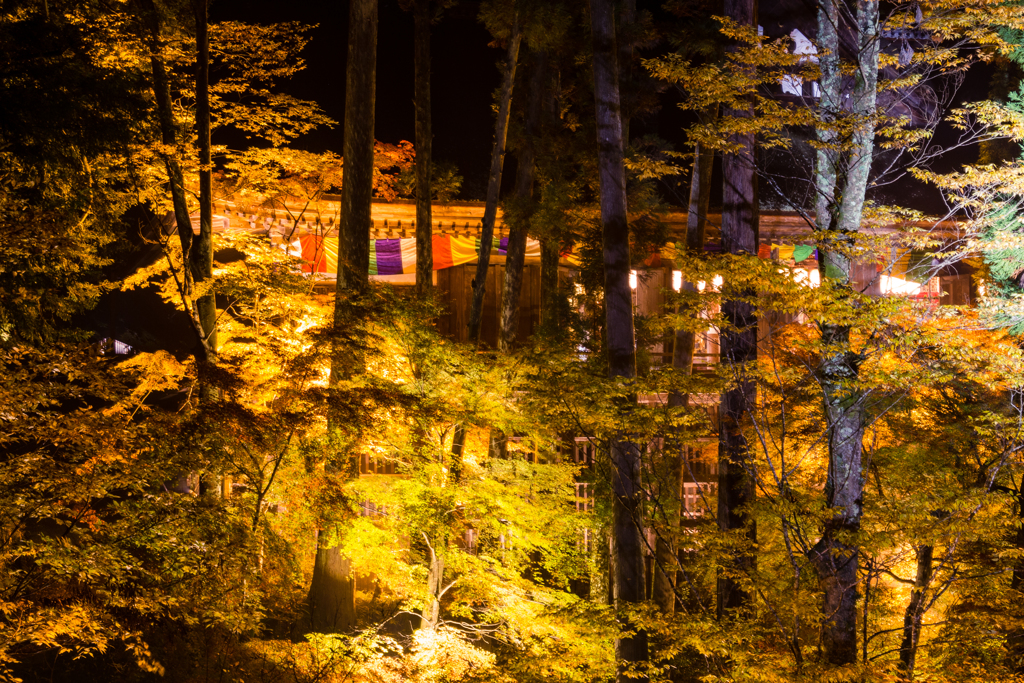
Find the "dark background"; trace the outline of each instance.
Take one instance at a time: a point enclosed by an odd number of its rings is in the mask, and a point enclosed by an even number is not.
[[[432,28],[432,105],[435,161],[453,161],[466,180],[465,187],[475,198],[482,198],[480,178],[486,178],[493,137],[492,95],[500,84],[499,62],[503,59],[504,50],[488,46],[491,36],[477,19],[478,3],[463,2],[445,11],[442,20]],[[295,21],[317,25],[303,54],[308,67],[282,89],[298,98],[316,101],[339,125],[332,129],[321,128],[298,139],[293,146],[309,150],[342,152],[345,78],[348,26],[348,1],[320,2],[313,0],[214,0],[211,7],[211,22],[230,19],[256,23]],[[413,73],[413,15],[400,9],[396,0],[381,0],[379,7],[375,138],[391,144],[404,140],[414,142]]]
[[[500,68],[506,52],[502,47],[491,46],[492,38],[478,18],[479,2],[463,0],[446,11],[432,29],[432,101],[433,151],[435,163],[454,162],[464,179],[461,199],[483,200],[493,140],[494,114],[492,108],[501,78]],[[320,129],[298,139],[292,146],[313,151],[332,151],[342,154],[345,76],[348,26],[348,1],[320,2],[313,0],[212,0],[210,21],[236,20],[254,23],[296,21],[317,25],[303,54],[308,67],[281,89],[298,98],[316,101],[339,125],[332,129]],[[393,144],[405,139],[414,143],[413,73],[413,16],[399,7],[397,0],[379,0],[375,138]],[[677,98],[671,90],[663,95],[664,104],[658,111],[632,123],[632,138],[652,132],[680,147],[683,143],[684,115],[673,105]],[[637,4],[663,21],[670,17],[660,9],[661,0],[642,1]],[[503,188],[510,189],[515,177],[515,158],[512,154],[506,159]]]
[[[432,30],[432,104],[435,163],[454,162],[465,181],[459,199],[483,200],[493,139],[495,93],[500,84],[500,64],[506,51],[491,44],[491,36],[478,19],[479,2],[463,0],[445,11]],[[322,128],[299,138],[292,145],[306,150],[342,152],[345,78],[348,26],[348,2],[307,0],[212,0],[211,21],[231,19],[255,23],[295,21],[317,25],[303,54],[307,67],[281,89],[296,97],[314,101],[340,125],[331,129]],[[379,0],[375,138],[385,143],[414,142],[413,74],[413,16],[399,7],[398,0]],[[687,116],[676,107],[680,96],[671,87],[662,93],[659,110],[632,120],[631,139],[653,133],[677,150],[685,149],[684,127],[688,124]],[[876,200],[942,213],[942,201],[935,189],[904,177],[897,184],[874,192]],[[778,0],[761,6],[762,22],[770,36],[784,35],[798,13],[791,5],[802,6],[801,0]],[[984,65],[969,72],[957,100],[985,99],[992,67]],[[686,205],[686,176],[664,181],[660,189],[663,199],[675,205]],[[961,164],[976,161],[977,149],[973,146],[957,151],[936,164],[936,170],[948,171]],[[663,28],[679,21],[661,9],[662,0],[640,0],[637,8],[651,12]],[[503,189],[510,190],[515,178],[515,156],[506,158]],[[952,142],[956,135],[945,125],[936,134],[939,144]],[[654,53],[672,48],[664,42],[647,52]],[[232,144],[231,132],[222,132],[220,142]],[[715,191],[711,202],[718,203],[720,192]]]

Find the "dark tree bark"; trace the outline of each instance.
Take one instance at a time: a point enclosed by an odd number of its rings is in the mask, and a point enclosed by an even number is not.
[[[187,201],[183,172],[177,158],[172,153],[164,152],[160,154],[168,174],[168,182],[174,216],[185,266],[181,272],[180,293],[197,341],[195,356],[200,363],[206,361],[209,355],[207,341],[194,297],[194,283],[189,256],[193,241],[193,233]],[[161,141],[167,150],[177,149],[178,141],[170,91],[170,84],[163,56],[162,30],[159,12],[152,0],[140,0],[139,5],[146,27],[152,75],[152,86],[161,136]]]
[[[416,151],[415,168],[416,190],[416,250],[417,254],[416,279],[417,291],[422,294],[429,292],[433,285],[432,230],[431,202],[432,196],[432,181],[431,176],[432,154],[431,93],[430,76],[431,64],[430,57],[431,13],[430,8],[431,0],[417,0],[413,9],[414,14],[415,90],[414,98],[415,108],[415,141]]]
[[[212,172],[210,98],[209,89],[209,61],[208,0],[194,0],[197,47],[196,86],[196,120],[199,157],[199,196],[200,234],[193,239],[188,256],[194,282],[200,289],[207,280],[212,279],[213,252],[212,231]],[[196,308],[203,332],[206,360],[211,360],[216,353],[217,344],[216,325],[217,315],[215,294],[211,291],[198,297]]]
[[[339,235],[339,268],[336,289],[336,304],[347,292],[362,292],[367,289],[369,280],[369,242],[372,225],[371,212],[372,195],[377,31],[377,0],[352,0],[350,4],[350,29],[347,64],[343,154],[344,164],[341,213],[342,226]]]
[[[338,547],[328,548],[323,547],[323,532],[320,533],[309,597],[309,631],[320,633],[334,633],[347,630],[355,626],[354,582],[350,560],[342,555]]]
[[[449,468],[449,476],[453,485],[458,483],[461,479],[464,465],[464,449],[466,434],[466,430],[462,424],[456,424],[454,428],[453,441],[451,452],[451,460]]]
[[[636,22],[636,0],[625,0],[621,3],[619,18],[616,28],[616,37],[618,56],[623,149],[629,149],[631,109],[633,110],[635,86],[632,76],[632,68],[635,42],[633,34],[635,30],[634,26]]]
[[[557,334],[560,329],[563,314],[566,310],[565,301],[559,289],[559,262],[561,245],[558,232],[548,225],[548,231],[540,238],[541,260],[541,326],[545,334]],[[542,115],[544,126],[557,131],[559,124],[557,71],[549,66],[549,86],[547,97],[543,100]]]
[[[748,471],[753,467],[743,427],[748,411],[755,401],[755,383],[747,377],[743,367],[756,360],[757,342],[757,323],[753,306],[742,300],[753,292],[732,290],[733,297],[728,296],[730,285],[726,283],[726,296],[721,307],[729,328],[721,336],[721,362],[729,364],[738,375],[737,382],[721,395],[719,430],[718,522],[721,530],[728,531],[747,527],[751,541],[756,540],[756,531],[743,509],[754,500],[754,485]],[[741,152],[723,155],[722,250],[728,253],[756,255],[758,251],[758,218],[757,180],[754,153],[754,135],[734,135],[732,141],[743,146]],[[727,610],[742,607],[748,603],[749,597],[727,573],[748,571],[752,566],[754,558],[750,553],[740,553],[734,559],[734,565],[718,582],[717,613],[720,619]],[[757,0],[726,0],[725,14],[742,25],[757,26]],[[752,107],[741,110],[728,110],[725,115],[738,118],[753,117]]]
[[[333,389],[343,381],[363,371],[365,358],[341,345],[340,339],[345,328],[358,318],[357,299],[369,289],[369,251],[373,165],[375,87],[378,11],[377,0],[352,0],[350,4],[348,53],[347,58],[343,181],[338,266],[333,324],[335,344],[332,354],[329,386]],[[315,568],[309,594],[309,614],[311,629],[317,632],[333,633],[350,629],[355,626],[354,583],[350,565],[337,546],[330,546],[322,533],[318,543]],[[354,458],[337,453],[326,465],[330,470],[346,473],[348,477],[358,476],[358,467]],[[328,416],[328,432],[339,430],[340,418],[331,409]]]
[[[707,216],[709,211],[714,153],[698,144],[694,148],[694,168],[689,197],[686,239],[686,248],[689,253],[700,256],[704,252]],[[695,341],[695,333],[678,329],[674,334],[673,355],[672,363],[674,368],[690,374],[692,370]],[[685,397],[674,392],[669,397],[669,407],[684,406],[688,404]],[[695,291],[694,283],[684,281],[681,286],[688,291]]]
[[[176,149],[178,144],[168,76],[163,58],[163,45],[161,25],[159,13],[152,0],[139,0],[148,30],[148,39],[151,56],[152,85],[161,135],[161,144],[170,149]],[[168,173],[173,210],[176,222],[179,227],[179,237],[183,254],[187,255],[190,251],[193,235],[186,197],[182,170],[176,158],[170,154],[163,154],[162,157]]]
[[[498,113],[495,126],[495,138],[493,147],[484,215],[482,221],[480,241],[480,250],[473,287],[473,292],[468,323],[469,342],[477,343],[479,339],[482,310],[488,269],[499,197],[511,101],[521,39],[521,32],[517,17],[514,21],[508,46],[502,84]]]
[[[560,299],[558,275],[560,248],[558,240],[550,236],[540,240],[541,256],[541,328],[548,334],[556,332],[559,328],[561,321],[561,309],[562,303]]]
[[[671,467],[667,477],[667,483],[672,491],[661,494],[675,497],[669,501],[669,511],[671,526],[667,534],[662,534],[657,537],[652,597],[663,613],[670,614],[675,612],[678,557],[678,543],[682,519],[682,492],[685,475],[685,447],[681,444],[673,444],[671,437],[667,443],[672,452],[678,451],[678,455],[670,455]],[[687,251],[694,255],[702,254],[704,249],[706,222],[710,201],[711,181],[714,153],[697,144],[695,148],[695,156],[690,188],[686,240]],[[692,373],[695,338],[694,332],[686,330],[676,330],[674,336],[672,364],[674,369],[688,375]],[[671,409],[689,406],[689,395],[674,391],[669,393],[668,404]],[[695,291],[695,284],[685,281],[681,285],[685,291]]]
[[[911,598],[904,615],[903,638],[900,649],[899,673],[901,678],[908,681],[913,680],[916,658],[920,637],[923,618],[925,612],[927,593],[931,583],[933,571],[933,558],[934,548],[930,545],[923,545],[916,548],[917,562],[917,568],[914,587],[911,593]]]
[[[509,352],[515,343],[519,325],[520,301],[527,238],[534,207],[534,186],[536,151],[536,140],[539,134],[546,68],[546,53],[539,52],[534,54],[535,58],[531,75],[525,126],[524,142],[517,161],[517,172],[514,211],[507,214],[507,218],[511,218],[507,253],[500,325],[499,346],[502,352]]]
[[[612,0],[591,0],[594,82],[598,144],[598,162],[605,276],[605,333],[609,377],[634,378],[636,373],[632,297],[629,282],[630,261],[625,176],[614,14]],[[642,531],[641,449],[622,435],[610,438],[613,483],[612,568],[615,603],[619,607],[644,601],[646,586]],[[641,672],[629,670],[648,661],[647,633],[638,629],[634,634],[616,638],[616,653],[619,663],[616,680],[620,683],[647,679]],[[624,411],[635,409],[635,397],[625,397],[620,408]]]
[[[200,366],[212,358],[215,347],[209,344],[194,296],[194,281],[190,259],[190,254],[194,238],[181,167],[173,152],[178,146],[177,132],[170,91],[170,84],[163,56],[162,26],[159,12],[153,0],[140,0],[139,5],[143,21],[146,27],[152,75],[152,84],[162,142],[166,149],[161,155],[167,172],[174,216],[182,252],[182,268],[180,276],[179,290],[183,306],[188,316],[196,338],[195,357]],[[196,472],[189,472],[179,477],[172,488],[177,492],[188,494],[201,490]]]
[[[815,183],[817,192],[815,208],[822,276],[848,295],[852,295],[851,262],[846,254],[855,234],[859,231],[873,155],[874,131],[872,118],[875,113],[879,59],[879,9],[876,1],[860,0],[856,3],[856,26],[851,27],[857,46],[853,92],[845,93],[843,87],[844,71],[840,62],[840,28],[845,26],[840,17],[848,11],[835,0],[818,1],[818,39],[821,71],[817,137],[821,145],[816,153]],[[809,553],[824,589],[822,639],[827,661],[840,665],[856,662],[856,610],[859,548],[847,540],[860,528],[863,495],[862,448],[865,418],[861,394],[848,388],[858,380],[861,357],[850,348],[850,326],[824,322],[820,324],[822,353],[817,373],[823,397],[829,460],[824,499],[832,514],[825,523],[821,539]],[[851,132],[847,140],[841,137],[834,124],[844,117],[851,117]]]

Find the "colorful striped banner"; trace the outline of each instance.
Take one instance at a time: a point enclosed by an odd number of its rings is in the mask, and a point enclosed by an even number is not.
[[[774,251],[780,261],[792,260],[796,263],[801,262],[813,256],[817,259],[817,249],[812,245],[804,245],[782,244],[773,243],[771,244],[762,243],[759,247],[758,256],[762,259],[771,259]]]
[[[394,238],[370,241],[370,274],[383,276],[416,273],[416,238]],[[448,235],[432,235],[433,269],[439,270],[477,261],[480,242],[478,238],[467,238]],[[303,262],[302,271],[335,274],[337,270],[337,237],[322,237],[315,235],[304,235],[299,238]],[[758,256],[768,260],[777,248],[780,261],[790,259],[798,263],[812,257],[817,258],[817,251],[813,245],[760,244]],[[675,245],[670,243],[658,252],[652,253],[643,263],[649,267],[659,267],[673,264],[676,254]],[[507,256],[508,238],[501,238],[492,241],[493,254],[500,256]],[[540,259],[540,244],[537,240],[527,239],[526,258]],[[580,263],[578,256],[570,249],[560,253],[560,259],[577,267]],[[705,244],[705,251],[718,252],[721,246],[714,244]],[[285,249],[282,241],[278,246]]]
[[[300,239],[302,250],[302,272],[329,273],[337,274],[337,238],[322,239],[315,235],[302,235]]]
[[[416,238],[370,240],[369,275],[383,276],[416,273]],[[448,235],[432,235],[433,257],[433,270],[439,270],[477,261],[479,252],[480,242],[478,238],[465,238]],[[303,272],[337,274],[338,246],[338,237],[322,237],[315,235],[300,236]],[[538,240],[527,239],[525,258],[540,259],[540,245]],[[493,254],[500,256],[507,256],[508,238],[494,239],[492,244]]]

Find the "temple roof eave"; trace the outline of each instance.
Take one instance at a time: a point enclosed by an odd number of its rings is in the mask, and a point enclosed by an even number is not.
[[[293,197],[270,205],[256,205],[233,201],[216,201],[214,207],[214,232],[222,232],[226,230],[267,233],[273,229],[290,234],[293,230],[299,235],[337,230],[340,214],[340,198],[329,197],[314,204]],[[480,237],[485,202],[461,202],[436,203],[432,207],[432,233],[464,237]],[[414,237],[416,230],[416,206],[413,200],[396,200],[387,202],[377,201],[371,205],[371,239]],[[796,212],[764,211],[759,216],[759,236],[762,243],[775,242],[790,243],[808,240],[813,230],[813,215],[803,215]],[[912,227],[930,232],[939,239],[950,239],[960,236],[957,221],[945,220],[936,222],[923,221],[870,228],[872,232],[884,234]],[[661,215],[661,220],[666,224],[671,241],[684,241],[686,232],[687,212],[674,210]],[[707,215],[706,231],[708,242],[717,242],[720,232],[721,216],[718,212]],[[499,238],[508,236],[500,207],[496,215],[494,236]],[[198,231],[198,216],[193,216],[193,230]]]

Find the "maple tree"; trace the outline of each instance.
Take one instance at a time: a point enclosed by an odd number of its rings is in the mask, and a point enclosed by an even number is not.
[[[915,127],[914,116],[902,116],[894,98],[912,101],[916,89],[927,89],[946,76],[928,70],[938,59],[945,72],[965,66],[964,57],[944,45],[934,57],[926,45],[902,51],[898,60],[882,52],[882,33],[906,25],[910,19],[903,8],[894,9],[888,17],[880,17],[878,6],[867,1],[852,8],[828,2],[818,4],[817,57],[810,61],[790,54],[783,41],[767,42],[741,23],[726,22],[726,34],[752,46],[750,51],[739,50],[728,65],[692,65],[681,56],[648,63],[660,76],[685,83],[692,92],[688,107],[699,110],[723,105],[741,111],[753,97],[752,116],[724,115],[711,125],[703,121],[690,130],[696,141],[721,147],[727,156],[737,148],[732,136],[749,133],[754,119],[758,136],[764,147],[795,147],[789,131],[811,128],[813,163],[806,164],[809,190],[802,205],[787,197],[813,227],[824,281],[848,294],[847,300],[838,299],[835,304],[850,311],[849,321],[820,318],[821,344],[818,376],[825,403],[833,408],[824,415],[830,445],[829,474],[823,492],[836,517],[823,525],[819,543],[809,555],[818,559],[817,571],[825,591],[823,633],[825,653],[834,664],[853,663],[857,655],[856,596],[860,580],[857,566],[858,548],[844,540],[857,538],[866,493],[861,475],[864,431],[869,422],[859,372],[866,353],[851,342],[867,302],[859,295],[865,284],[854,286],[853,262],[872,251],[871,241],[858,238],[868,222],[865,213],[871,185],[884,183],[884,173],[906,168],[889,158],[879,175],[871,175],[872,161],[893,150],[922,164],[936,151],[927,146],[928,128]],[[986,40],[997,43],[996,22],[975,26],[959,8],[934,9],[912,21],[951,44],[988,32]],[[787,66],[802,64],[802,79],[815,79],[815,97],[780,103],[768,84],[785,78]],[[730,79],[713,85],[713,74]],[[847,51],[846,44],[857,45],[857,50]],[[762,174],[771,180],[770,166]]]
[[[131,173],[135,139],[148,137],[145,73],[133,56],[119,47],[134,42],[120,15],[92,2],[75,8],[59,3],[51,6],[50,21],[42,21],[32,12],[4,12],[0,21],[5,68],[0,139],[0,215],[4,262],[0,276],[0,338],[3,344],[50,341],[75,335],[71,321],[93,307],[108,287],[102,273],[125,236],[119,217],[134,204]],[[48,83],[67,83],[64,89],[50,90]],[[73,21],[65,15],[73,11],[82,19]]]
[[[302,26],[210,25],[210,123],[233,127],[261,143],[229,152],[208,144],[203,164],[193,143],[193,6],[156,2],[111,7],[47,2],[2,15],[0,96],[0,489],[0,677],[147,680],[161,672],[180,679],[268,680],[730,680],[1009,680],[1020,669],[1022,426],[1019,325],[1018,162],[930,176],[969,220],[963,249],[940,251],[932,236],[891,230],[921,216],[864,202],[880,148],[924,159],[925,135],[893,112],[931,67],[962,68],[961,36],[1007,49],[1007,38],[988,29],[1017,21],[1006,7],[944,5],[891,15],[890,30],[925,27],[944,42],[894,55],[877,49],[871,3],[860,3],[861,64],[844,67],[843,36],[820,32],[818,65],[736,23],[723,24],[736,49],[728,58],[690,62],[680,55],[648,64],[656,74],[686,84],[686,104],[696,111],[692,225],[674,260],[683,282],[662,315],[635,316],[628,274],[662,239],[651,179],[684,163],[651,140],[612,134],[598,151],[597,132],[625,128],[642,106],[635,67],[628,80],[610,66],[639,50],[643,14],[521,3],[525,96],[509,107],[509,146],[520,158],[516,197],[505,209],[518,240],[528,232],[544,241],[546,323],[533,338],[512,340],[514,306],[497,355],[442,338],[432,324],[439,311],[431,297],[370,283],[366,274],[369,198],[394,199],[412,189],[413,145],[373,141],[371,69],[349,60],[364,88],[351,90],[347,158],[289,148],[296,135],[325,120],[315,106],[278,94],[277,85],[301,66]],[[126,244],[120,219],[141,201],[183,222],[195,208],[201,173],[207,199],[222,193],[251,214],[285,213],[284,243],[240,231],[210,236],[221,256],[188,296],[217,296],[217,354],[210,366],[159,349],[111,356],[112,344],[72,345],[88,334],[70,321],[108,289],[150,286],[179,311],[193,308],[175,277],[189,272],[191,230],[159,238],[160,258],[128,276],[102,267]],[[813,130],[815,165],[806,175],[819,202],[812,217],[822,270],[820,287],[801,265],[740,253],[703,253],[710,149],[741,158],[740,132],[765,147],[790,145]],[[901,253],[920,247],[942,260],[981,255],[987,296],[980,308],[940,307],[926,296],[869,297],[851,264],[878,264],[877,277],[895,277]],[[742,523],[722,526],[709,513],[722,503],[706,479],[720,459],[707,444],[720,438],[707,401],[739,388],[743,404],[728,427],[746,452],[728,457],[758,494],[729,509]],[[289,249],[299,226],[312,225],[321,237],[340,223],[350,247],[334,302],[318,297]],[[736,317],[734,305],[758,310],[758,357],[727,357],[716,373],[693,373],[693,339],[711,326],[726,336],[754,326]],[[974,102],[955,115],[955,125],[1016,137],[1019,111]],[[823,98],[783,107],[768,89],[794,74],[819,82]],[[557,283],[558,254],[571,242],[583,263],[569,292]],[[741,609],[718,609],[722,584],[745,596]],[[667,334],[677,338],[673,364],[651,360]],[[324,598],[344,600],[342,619],[314,614]],[[348,197],[342,215],[325,215],[336,190]],[[49,101],[38,93],[49,78],[61,82]],[[616,89],[626,92],[626,116],[614,109]],[[592,41],[596,65],[578,57]]]
[[[138,6],[140,29],[151,66],[151,83],[161,138],[150,151],[167,173],[161,174],[156,166],[142,169],[149,182],[142,188],[146,199],[158,210],[170,205],[177,225],[192,225],[191,213],[199,209],[199,235],[178,229],[180,248],[166,257],[171,264],[182,263],[178,278],[180,291],[198,343],[197,354],[215,356],[217,312],[213,279],[213,225],[214,177],[212,135],[219,130],[235,129],[251,140],[263,141],[276,149],[317,126],[334,124],[315,104],[277,92],[279,84],[305,68],[300,53],[308,41],[308,27],[293,23],[259,26],[236,22],[208,24],[208,1],[191,3],[189,16],[177,5],[144,0]],[[273,154],[242,152],[239,164],[275,163]],[[177,72],[191,65],[196,72],[192,83]],[[226,149],[215,150],[221,161],[230,167],[233,163]],[[193,46],[197,54],[189,55]]]

